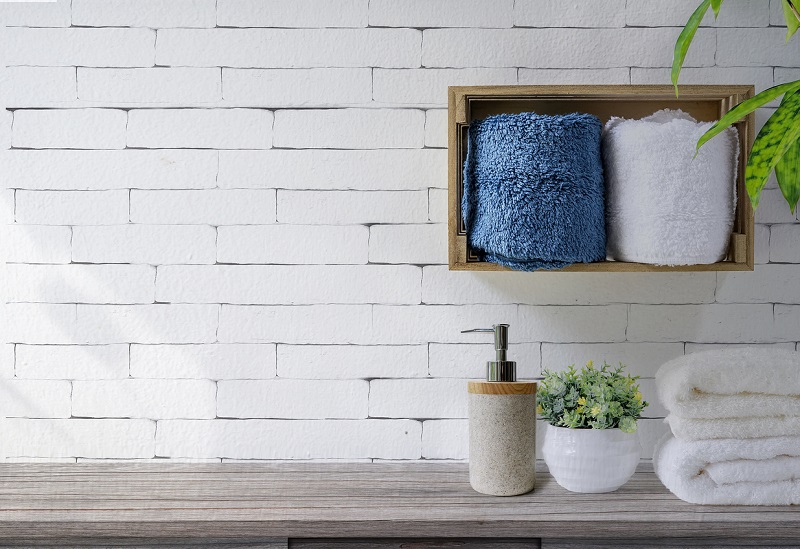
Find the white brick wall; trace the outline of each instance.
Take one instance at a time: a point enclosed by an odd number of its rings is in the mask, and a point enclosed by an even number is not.
[[[591,360],[627,363],[652,403],[639,427],[646,459],[665,429],[653,379],[659,365],[671,358],[703,349],[751,343],[797,349],[800,338],[800,225],[771,178],[756,215],[756,271],[735,273],[452,273],[446,268],[447,174],[447,85],[511,84],[668,84],[674,39],[698,1],[414,0],[60,0],[54,3],[0,3],[0,107],[0,160],[5,188],[0,194],[5,300],[0,362],[0,461],[170,458],[185,461],[466,459],[467,455],[466,379],[481,377],[493,348],[485,334],[460,334],[460,330],[510,322],[511,348],[521,378]],[[755,84],[757,90],[800,77],[797,38],[786,45],[779,0],[727,0],[717,21],[709,14],[697,34],[680,79],[685,83]],[[759,125],[775,110],[772,105],[757,112]]]

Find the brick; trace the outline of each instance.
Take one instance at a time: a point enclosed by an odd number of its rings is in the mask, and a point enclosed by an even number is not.
[[[447,148],[448,130],[447,126],[448,120],[448,114],[446,110],[426,110],[425,135],[425,147],[432,147]]]
[[[276,68],[382,67],[413,68],[419,67],[422,38],[422,33],[414,29],[215,29],[211,30],[187,29],[167,29],[159,32],[155,64],[167,66],[210,66]]]
[[[800,263],[800,225],[785,225],[773,225],[770,230],[770,262],[781,263]]]
[[[740,67],[720,67],[688,68],[682,69],[679,80],[680,84],[754,84],[757,93],[773,86],[773,71],[771,67]],[[631,67],[631,84],[671,84],[671,68],[645,68]]]
[[[217,0],[217,24],[222,27],[305,27],[309,28],[322,27],[366,27],[368,0],[272,0],[267,4],[259,0]]]
[[[369,260],[372,263],[443,264],[447,262],[446,226],[439,224],[422,224],[420,225],[374,225],[370,227]]]
[[[227,190],[214,189],[210,190],[133,190],[130,194],[130,219],[133,223],[156,224],[206,224],[210,225],[241,224],[266,224],[275,222],[276,198],[274,190],[243,190],[237,189]]]
[[[316,458],[339,459],[371,458],[418,459],[421,455],[421,424],[415,421],[403,420],[330,420],[326,421],[306,420],[250,420],[246,421],[232,420],[197,421],[168,420],[160,422],[156,440],[156,455],[164,457],[210,457],[258,459],[312,459]]]
[[[514,0],[495,0],[489,7],[481,2],[464,2],[457,0],[441,0],[434,2],[423,0],[371,0],[369,4],[369,25],[380,27],[488,27],[495,28],[512,27]]]
[[[602,365],[604,360],[613,366],[623,363],[630,374],[646,377],[653,377],[663,363],[683,355],[685,346],[681,343],[591,343],[563,344],[543,343],[542,348],[542,367],[554,370],[561,370],[570,365],[574,365],[579,368],[586,364],[589,360],[593,360],[596,366]]]
[[[800,289],[796,281],[800,275],[800,265],[760,265],[752,272],[744,272],[718,273],[716,301],[722,303],[787,303],[800,304]]]
[[[638,421],[638,428],[637,432],[639,437],[639,441],[642,448],[641,456],[643,460],[651,460],[656,446],[670,430],[669,425],[660,419],[643,419]]]
[[[765,349],[770,348],[783,349],[791,351],[795,351],[795,343],[791,342],[787,342],[785,343],[765,343],[755,344],[749,343],[745,344],[723,343],[725,344],[687,343],[685,345],[685,353],[689,354],[703,351],[721,349],[739,348],[748,347],[763,348]]]
[[[231,381],[220,381],[217,399],[217,413],[220,418],[336,419],[363,419],[367,417],[370,388],[369,383],[363,380],[233,380]]]
[[[674,44],[680,32],[678,28],[649,29],[637,28],[614,29],[430,29],[424,31],[422,62],[423,67],[518,67],[541,68],[602,68],[634,66],[645,67],[671,67]],[[685,67],[714,66],[714,47],[715,33],[725,29],[699,29],[695,35],[692,47],[686,59]],[[499,43],[505,44],[503,48],[494,47]],[[607,52],[614,52],[612,57]]]
[[[76,100],[76,69],[72,67],[7,67],[0,71],[0,98],[6,107],[23,107],[33,105],[41,105],[50,103],[71,102]],[[0,9],[8,4],[0,4]]]
[[[99,29],[75,28],[53,29],[31,28],[8,28],[0,38],[0,51],[4,51],[6,64],[10,66],[78,66],[101,67],[148,67],[154,64],[156,32],[150,29],[109,28]]]
[[[463,419],[444,419],[442,420],[428,420],[423,422],[422,437],[422,458],[427,459],[435,459],[458,460],[467,459],[469,454],[469,434],[468,421]]]
[[[785,27],[786,23],[783,11],[782,1],[777,1],[773,2],[770,2],[770,11],[769,9],[770,16],[769,20],[771,26],[781,26]]]
[[[559,85],[613,84],[631,84],[631,69],[624,67],[616,68],[584,69],[536,69],[520,68],[518,76],[519,84],[546,85],[544,84]]]
[[[68,418],[71,414],[71,405],[70,401],[71,385],[70,381],[38,380],[22,380],[15,379],[4,381],[0,386],[0,416],[8,418],[15,417],[38,418]]]
[[[100,225],[123,224],[129,222],[129,192],[125,190],[93,191],[38,191],[16,190],[16,201],[15,218],[18,223],[46,225]]]
[[[128,368],[129,355],[127,343],[117,345],[78,346],[52,345],[16,345],[16,374],[18,378],[39,379],[110,379],[127,378],[129,373]]]
[[[258,188],[279,186],[284,189],[399,190],[413,190],[434,187],[445,189],[447,185],[446,160],[446,151],[435,150],[410,149],[406,150],[281,150],[259,151],[220,151],[219,186],[223,188]]]
[[[39,344],[78,343],[75,330],[76,314],[76,305],[72,304],[9,303],[4,306],[6,315],[15,320],[6,324],[6,343],[20,343]]]
[[[125,135],[127,119],[127,113],[121,110],[105,109],[68,109],[66,110],[15,110],[12,143],[14,147],[39,149],[54,148],[87,149],[125,149]]]
[[[426,223],[428,216],[428,199],[426,191],[308,191],[278,190],[278,221],[282,223],[301,224],[333,224],[412,223]]]
[[[693,0],[679,0],[668,3],[660,2],[656,0],[638,0],[634,2],[629,2],[625,8],[626,20],[627,25],[645,27],[674,26],[683,27],[699,4]],[[732,27],[764,27],[769,26],[769,0],[730,0],[725,3],[716,19],[713,10],[709,9],[701,24],[703,26]]]
[[[493,338],[486,336],[487,343],[451,344],[429,343],[429,373],[432,377],[443,378],[469,378],[478,379],[484,377],[486,373],[486,362],[494,359],[494,344],[489,341]],[[510,343],[508,352],[509,360],[517,361],[517,378],[522,379],[529,379],[539,376],[540,370],[540,343]],[[512,341],[516,340],[516,334],[512,334]]]
[[[77,89],[79,100],[116,104],[172,104],[176,106],[219,102],[222,98],[221,72],[219,68],[195,68],[173,67],[138,68],[95,68],[77,67]]]
[[[370,381],[369,394],[369,417],[412,418],[467,418],[467,381],[463,379],[378,379]]]
[[[147,148],[204,148],[227,149],[266,149],[271,147],[273,116],[270,111],[255,109],[177,109],[167,110],[150,109],[130,111],[129,116],[127,140],[128,146]]]
[[[435,223],[446,223],[448,218],[448,192],[442,189],[429,189],[428,221]]]
[[[216,265],[212,266],[171,266],[159,267],[157,278],[156,297],[158,302],[190,303],[273,304],[279,305],[384,303],[389,304],[420,304],[421,269],[409,266],[343,266],[304,266]]]
[[[276,376],[276,352],[275,345],[247,344],[205,344],[201,345],[130,345],[130,376],[136,378],[158,379],[169,378],[206,379],[249,379],[272,378]]]
[[[708,343],[756,343],[774,339],[772,305],[711,304],[709,305],[631,305],[627,339],[631,341],[649,341],[658,342],[678,341]]]
[[[480,305],[458,306],[394,306],[374,305],[372,312],[372,343],[381,344],[416,344],[433,342],[450,343],[475,342],[485,342],[486,334],[461,334],[462,330],[486,327],[494,323],[507,323],[513,326],[518,326],[517,306],[494,306]],[[518,331],[514,331],[513,341],[522,341]]]
[[[8,263],[70,263],[70,255],[71,229],[67,227],[52,227],[37,225],[23,225],[8,225],[3,228],[5,240],[4,245],[4,260]]]
[[[424,268],[423,283],[423,302],[445,304],[492,303],[522,303],[534,305],[589,305],[619,303],[713,303],[715,294],[716,273],[593,273],[589,276],[583,273],[560,273],[556,276],[538,276],[527,273],[494,272],[474,273],[462,273],[449,271],[446,266],[429,266]]]
[[[447,106],[447,86],[480,85],[508,85],[517,83],[517,70],[512,68],[504,69],[384,69],[376,68],[373,72],[373,100],[379,103]]]
[[[150,303],[154,302],[155,286],[155,267],[143,265],[32,265],[16,264],[7,266],[6,275],[7,292],[6,299],[11,302],[90,303]]]
[[[158,305],[77,305],[76,338],[79,342],[93,344],[122,343],[207,343],[215,341],[218,322],[219,307],[215,305]]]
[[[625,340],[627,323],[627,305],[583,306],[570,306],[566,307],[552,306],[537,306],[519,305],[519,326],[516,337],[523,341],[563,342],[567,343],[580,342],[616,342]]]
[[[177,27],[214,27],[216,23],[215,0],[184,0],[180,2],[169,0],[72,0],[72,25],[87,27],[147,27],[154,28]]]
[[[567,2],[560,0],[517,0],[514,4],[514,27],[576,27],[580,28],[601,27],[624,27],[626,14],[626,0],[606,0],[594,1],[590,4],[575,1]],[[666,26],[661,23],[651,26]]]
[[[216,384],[208,380],[152,380],[127,379],[123,380],[90,380],[73,382],[72,403],[73,415],[77,417],[109,418],[113,417],[163,419],[206,419],[215,417],[215,406]]]
[[[14,189],[4,189],[0,191],[0,225],[9,225],[15,222],[14,216],[15,204],[15,195],[17,191]]]
[[[278,376],[284,378],[317,379],[344,379],[394,377],[410,378],[417,377],[426,377],[428,373],[428,351],[426,345],[386,346],[318,345],[280,345],[277,350]]]
[[[796,305],[786,305],[776,304],[774,307],[774,317],[775,327],[774,331],[771,335],[771,339],[781,341],[797,341],[798,337],[798,326],[800,326],[800,306]]]
[[[222,68],[226,104],[272,107],[319,107],[366,104],[372,101],[372,70],[368,68],[261,69],[248,69]]]
[[[369,229],[362,226],[306,226],[277,225],[273,226],[247,226],[219,227],[217,244],[218,250],[217,257],[218,263],[263,264],[367,264]],[[303,242],[304,246],[298,246],[296,242]]]
[[[219,322],[218,341],[228,343],[277,343],[300,344],[325,344],[368,343],[372,322],[372,311],[370,305],[320,305],[298,306],[250,306],[222,305]]]
[[[32,457],[141,458],[152,458],[154,454],[155,422],[148,420],[119,420],[103,419],[97,420],[75,419],[1,419],[0,429],[4,434],[0,450],[0,456],[27,458]]]
[[[274,138],[274,146],[285,148],[336,148],[349,149],[418,148],[423,146],[424,128],[424,112],[415,110],[348,109],[337,110],[280,110],[275,113]]]
[[[776,85],[779,84],[791,82],[800,79],[800,68],[792,67],[774,67],[774,81]],[[780,5],[780,2],[775,4]]]
[[[716,64],[720,66],[779,66],[792,67],[796,66],[800,47],[795,39],[786,43],[785,36],[786,32],[785,28],[773,28],[723,28],[717,29],[717,43]]]
[[[118,151],[21,151],[8,151],[2,159],[6,176],[15,188],[49,190],[155,189],[191,189],[212,188],[216,186],[217,161],[218,153],[214,151],[165,150],[159,151],[130,150]]]
[[[755,225],[754,246],[755,264],[765,264],[769,262],[770,250],[770,226],[758,224],[759,225]]]
[[[8,2],[0,3],[0,26],[9,27],[69,27],[71,23],[70,0],[59,0],[55,2],[40,3],[36,2]]]
[[[800,210],[796,210],[797,213],[793,214],[788,204],[779,189],[775,188],[765,188],[761,193],[759,204],[755,212],[755,219],[756,223],[795,223],[797,219],[796,215]]]
[[[85,263],[108,263],[191,264],[214,263],[216,233],[213,227],[201,226],[146,225],[118,225],[114,226],[80,226],[73,229],[73,246],[72,257],[73,261]]]

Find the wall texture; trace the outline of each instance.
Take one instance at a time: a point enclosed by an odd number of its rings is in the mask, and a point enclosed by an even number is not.
[[[0,3],[1,80],[0,157],[6,300],[0,369],[0,457],[9,460],[173,459],[196,460],[279,459],[462,459],[467,456],[465,378],[480,377],[491,350],[484,337],[459,330],[510,322],[513,354],[524,377],[591,358],[629,364],[652,403],[640,428],[647,458],[664,428],[651,377],[663,360],[718,344],[775,344],[795,349],[800,336],[800,224],[772,185],[757,214],[757,271],[731,274],[470,274],[446,270],[446,86],[456,84],[667,83],[674,39],[698,0],[430,0],[60,0],[56,3]],[[800,39],[785,45],[779,0],[728,0],[719,19],[698,30],[683,76],[684,83],[755,83],[758,90],[800,76]]]

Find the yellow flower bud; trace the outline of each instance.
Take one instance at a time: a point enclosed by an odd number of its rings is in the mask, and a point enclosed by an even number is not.
[[[643,397],[642,393],[641,392],[637,392],[635,395],[635,399],[640,402],[642,401]]]
[[[593,366],[593,360],[589,360],[587,363],[587,367],[590,368],[594,367]]]
[[[538,404],[536,408],[536,413],[541,414],[543,410],[543,409],[541,405],[542,404]]]
[[[584,397],[580,397],[577,401],[578,404],[580,405],[584,405],[587,403],[587,399]]]
[[[595,417],[600,414],[601,408],[597,405],[596,405],[591,408],[591,414],[594,418]]]

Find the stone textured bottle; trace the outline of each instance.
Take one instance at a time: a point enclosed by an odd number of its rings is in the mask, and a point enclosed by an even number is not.
[[[535,485],[536,383],[516,381],[516,362],[507,360],[509,324],[498,324],[489,329],[467,330],[471,332],[494,332],[496,360],[488,362],[486,381],[468,381],[469,435],[469,477],[472,488],[481,493],[499,496],[509,496],[523,494],[532,491]]]

